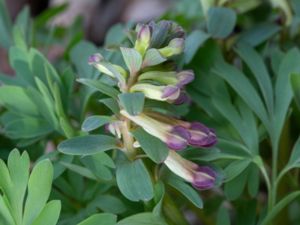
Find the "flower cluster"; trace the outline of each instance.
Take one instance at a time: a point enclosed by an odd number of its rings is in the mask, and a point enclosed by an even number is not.
[[[163,101],[173,104],[181,104],[191,101],[185,91],[185,86],[194,80],[194,74],[192,70],[177,71],[171,60],[176,56],[182,53],[184,49],[184,33],[181,27],[174,23],[169,21],[162,21],[158,23],[139,24],[133,33],[134,39],[133,48],[125,47],[120,48],[127,69],[106,61],[102,55],[96,54],[90,56],[89,63],[102,73],[112,77],[116,82],[121,92],[126,93],[134,93],[138,92],[143,93],[146,99],[150,99],[158,101]],[[131,114],[121,107],[120,115],[116,116],[116,120],[106,126],[108,130],[124,143],[124,151],[131,152],[140,147],[139,143],[131,136],[130,130],[137,126],[141,127],[148,133],[164,142],[170,150],[168,156],[164,162],[167,167],[176,174],[187,181],[192,183],[194,187],[201,189],[208,189],[214,186],[216,179],[216,172],[207,166],[200,166],[183,158],[176,152],[185,149],[188,145],[202,148],[209,147],[215,144],[217,140],[215,132],[211,129],[198,122],[188,122],[180,120],[177,118],[160,113],[147,109],[137,115]]]

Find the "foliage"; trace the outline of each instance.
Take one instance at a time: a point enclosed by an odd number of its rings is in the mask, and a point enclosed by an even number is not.
[[[287,223],[293,225],[299,224],[299,174],[300,160],[299,119],[300,93],[299,88],[300,70],[299,31],[300,5],[297,0],[270,1],[214,0],[189,0],[179,1],[158,21],[134,26],[130,23],[114,25],[108,33],[104,44],[100,48],[83,39],[78,20],[68,29],[53,27],[47,32],[49,21],[56,15],[63,12],[67,5],[49,9],[34,19],[30,18],[28,9],[24,8],[13,23],[9,17],[4,1],[0,0],[0,45],[8,51],[10,64],[15,73],[13,77],[0,72],[0,122],[1,126],[0,145],[0,224],[15,225],[39,224],[80,225],[189,224],[225,224],[262,225]],[[52,62],[47,57],[50,49],[59,44],[64,50],[64,54]]]

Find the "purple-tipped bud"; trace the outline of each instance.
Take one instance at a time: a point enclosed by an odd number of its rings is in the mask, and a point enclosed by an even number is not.
[[[189,144],[193,146],[200,147],[209,147],[214,145],[217,141],[216,135],[214,131],[214,130],[208,128],[202,124],[198,122],[195,122],[190,125],[189,132],[191,133],[191,137],[189,140]]]
[[[215,185],[217,175],[215,171],[209,167],[207,166],[199,166],[195,172],[193,174],[193,180],[192,185],[196,188],[202,190],[210,189],[214,187]]]
[[[163,89],[163,92],[161,96],[164,99],[173,100],[177,99],[180,95],[180,89],[176,86],[169,85],[167,86]]]
[[[175,126],[167,137],[167,139],[166,143],[170,149],[178,151],[178,150],[182,150],[186,148],[188,144],[188,140],[190,139],[190,134],[187,129],[181,126]]]
[[[130,92],[143,92],[146,97],[152,99],[162,101],[174,100],[178,98],[180,94],[180,89],[176,86],[169,85],[167,86],[163,86],[155,85],[144,83],[137,83],[131,87]]]
[[[95,54],[94,54],[90,56],[89,56],[88,60],[88,64],[92,65],[93,64],[101,62],[103,60],[103,56],[101,54],[97,53]]]
[[[200,166],[193,162],[185,159],[175,152],[173,151],[169,151],[169,154],[164,163],[173,173],[179,176],[185,180],[191,183],[195,188],[203,190],[213,188],[215,184],[217,175],[215,171],[209,167],[207,166]]]
[[[141,127],[147,132],[153,136],[157,137],[159,139],[165,143],[166,143],[169,148],[175,150],[181,150],[185,148],[188,144],[188,140],[190,139],[190,135],[187,129],[181,126],[174,126],[155,119],[143,113],[140,114],[136,116],[129,115],[125,110],[121,110],[120,113]]]
[[[181,91],[179,96],[175,101],[171,102],[176,105],[180,105],[186,103],[190,103],[191,101],[191,99],[185,92]]]
[[[177,86],[181,88],[187,84],[194,80],[194,74],[192,70],[187,70],[185,71],[181,71],[181,72],[177,74],[178,82]]]
[[[159,49],[159,53],[160,52],[162,56],[167,58],[172,56],[177,55],[182,53],[184,48],[184,39],[182,38],[175,38],[171,40],[168,46],[163,48]]]
[[[151,31],[149,26],[147,25],[140,25],[136,28],[137,32],[137,39],[135,43],[135,49],[143,56],[148,48],[150,44],[151,38]]]
[[[151,38],[151,34],[150,27],[147,25],[142,25],[139,30],[138,34],[137,35],[137,39],[138,39],[144,42],[149,43]]]

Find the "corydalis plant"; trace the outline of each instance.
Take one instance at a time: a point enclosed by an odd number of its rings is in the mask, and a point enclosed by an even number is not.
[[[189,145],[196,147],[210,147],[216,143],[216,136],[214,131],[197,122],[190,123],[178,119],[171,115],[167,115],[157,112],[153,109],[149,108],[135,112],[130,112],[124,101],[124,97],[132,96],[131,101],[139,101],[133,97],[135,93],[143,93],[145,98],[159,101],[163,101],[173,104],[181,104],[186,103],[189,99],[184,89],[186,85],[194,79],[194,72],[189,70],[181,71],[177,71],[175,66],[170,66],[173,57],[182,53],[184,48],[184,33],[181,27],[172,22],[166,21],[162,21],[158,23],[141,24],[137,25],[135,31],[131,32],[136,37],[133,48],[123,47],[120,48],[127,70],[118,65],[107,62],[99,53],[92,55],[89,59],[89,63],[102,73],[111,77],[116,81],[121,93],[119,96],[120,114],[115,116],[115,121],[107,125],[107,129],[119,139],[122,146],[121,148],[130,158],[134,159],[137,153],[137,149],[141,146],[131,133],[136,127],[141,127],[148,133],[164,142],[169,147],[170,151],[165,161],[165,165],[176,174],[180,176],[198,188],[205,189],[213,187],[215,183],[216,173],[209,167],[202,167],[183,158],[173,151],[183,150]]]

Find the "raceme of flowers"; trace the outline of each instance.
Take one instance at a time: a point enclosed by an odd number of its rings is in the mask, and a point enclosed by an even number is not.
[[[194,80],[194,72],[190,70],[177,71],[172,59],[184,51],[185,34],[182,28],[174,22],[166,21],[161,21],[157,23],[151,22],[148,24],[137,24],[135,31],[129,32],[134,39],[132,48],[126,47],[121,47],[120,50],[127,68],[107,62],[102,55],[98,53],[90,56],[88,62],[101,72],[116,81],[118,87],[122,93],[143,93],[145,98],[177,105],[190,102],[190,99],[185,91],[185,86]],[[126,153],[135,154],[136,148],[140,147],[139,143],[134,139],[130,132],[133,128],[141,127],[148,133],[164,142],[170,150],[168,155],[164,163],[172,172],[189,182],[196,188],[201,189],[208,189],[215,186],[217,174],[213,169],[207,166],[200,166],[195,163],[185,159],[175,151],[183,150],[188,146],[204,148],[213,146],[217,141],[215,131],[198,122],[189,122],[183,121],[173,116],[163,114],[149,109],[145,110],[137,115],[132,115],[122,108],[120,114],[115,116],[116,120],[106,125],[107,130],[117,137],[123,144],[122,150]]]

